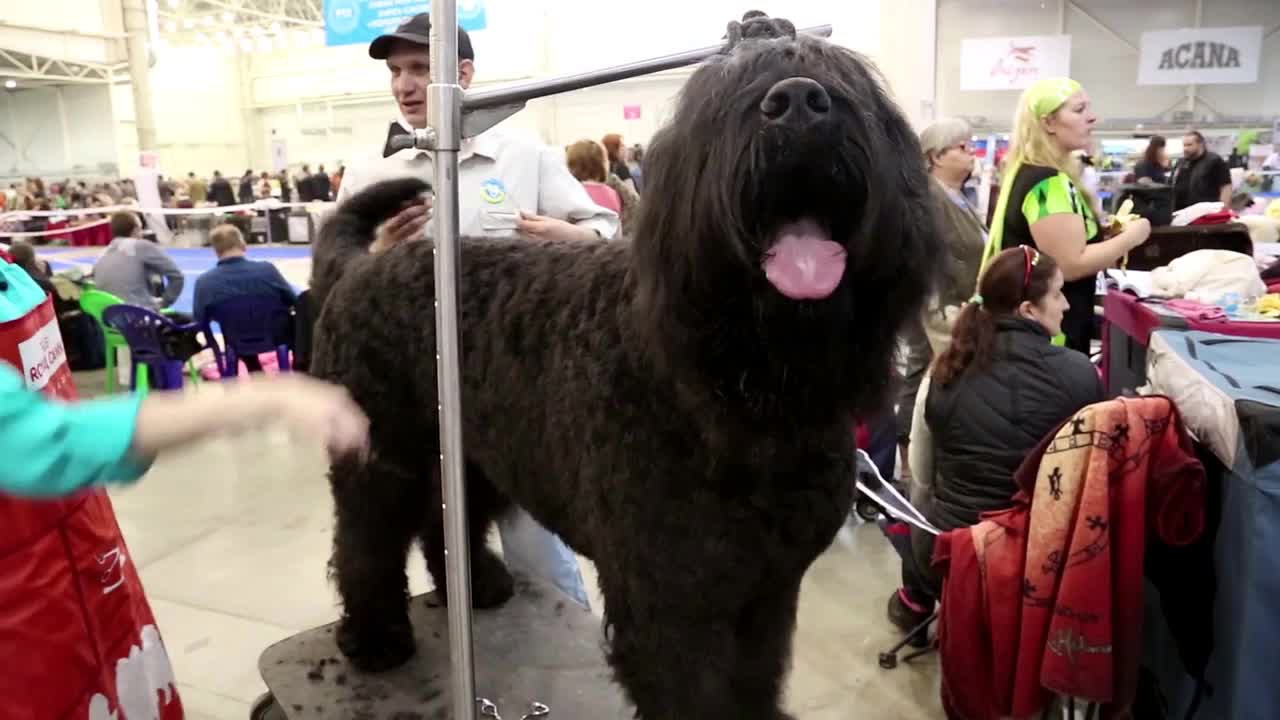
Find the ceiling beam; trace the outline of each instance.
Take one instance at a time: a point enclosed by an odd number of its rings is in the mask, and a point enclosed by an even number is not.
[[[16,66],[24,71],[31,72],[35,72],[34,65],[28,66],[25,61],[21,60],[17,55],[13,54],[6,50],[0,48],[0,58]]]
[[[101,31],[97,32],[84,31],[78,29],[14,23],[0,19],[0,30],[22,30],[63,35],[76,35],[86,37],[116,40],[125,39],[127,34]]]
[[[0,48],[0,75],[6,78],[43,81],[50,84],[67,83],[105,83],[109,81],[112,73],[112,67],[93,63],[81,63],[27,53],[16,53]]]
[[[323,27],[323,22],[286,14],[282,12],[272,12],[261,10],[243,3],[235,3],[222,0],[204,0],[208,5],[236,12],[242,15],[246,15],[267,20],[318,27]]]
[[[6,79],[38,81],[43,84],[55,85],[60,84],[106,84],[110,82],[109,78],[97,70],[88,69],[82,74],[63,74],[65,75],[42,73],[35,73],[23,70],[2,69],[0,72]]]

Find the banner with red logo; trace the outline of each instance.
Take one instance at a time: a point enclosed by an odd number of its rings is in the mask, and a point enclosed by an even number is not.
[[[1067,35],[1040,36],[965,38],[962,44],[961,63],[961,91],[1022,90],[1043,78],[1070,76],[1071,36]]]

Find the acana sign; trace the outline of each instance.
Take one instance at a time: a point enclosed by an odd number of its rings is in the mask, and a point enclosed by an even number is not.
[[[1158,70],[1241,68],[1240,52],[1236,47],[1222,43],[1199,41],[1185,43],[1163,51]]]

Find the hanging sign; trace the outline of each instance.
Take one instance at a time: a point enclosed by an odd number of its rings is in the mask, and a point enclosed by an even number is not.
[[[425,0],[324,0],[324,10],[326,45],[331,46],[354,44],[367,44],[379,36],[394,31],[399,25],[417,14],[430,11],[430,2]],[[486,28],[487,22],[484,0],[458,0],[457,11],[459,25],[470,33]]]
[[[1071,37],[1067,35],[1042,36],[967,38],[963,40],[961,56],[961,90],[968,91],[1025,89],[1041,78],[1070,76]]]
[[[1263,44],[1263,26],[1244,26],[1151,31],[1142,34],[1138,80],[1139,85],[1239,84],[1254,83],[1258,81]]]

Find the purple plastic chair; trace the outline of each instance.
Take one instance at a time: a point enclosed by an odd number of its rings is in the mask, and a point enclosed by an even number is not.
[[[207,337],[212,338],[211,323],[217,323],[221,331],[224,348],[219,348],[216,342],[212,343],[222,378],[232,378],[238,376],[240,357],[254,357],[269,352],[276,353],[279,370],[290,371],[290,353],[293,343],[293,334],[291,330],[291,308],[278,295],[255,295],[238,296],[212,305],[208,308],[205,329]]]
[[[102,311],[102,319],[104,324],[120,332],[128,344],[132,361],[131,385],[136,390],[144,390],[153,385],[158,389],[180,389],[183,385],[183,369],[188,359],[171,355],[168,348],[173,344],[165,337],[199,329],[195,324],[180,325],[164,315],[145,308],[124,304],[110,306]],[[150,372],[139,377],[140,365]]]

